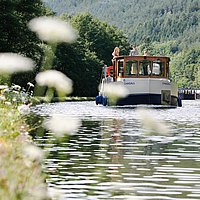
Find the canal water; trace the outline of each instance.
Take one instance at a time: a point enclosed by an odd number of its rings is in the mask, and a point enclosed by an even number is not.
[[[159,134],[154,131],[147,131],[142,124],[142,118],[138,109],[130,107],[123,108],[115,107],[104,107],[95,105],[94,101],[76,102],[66,102],[38,105],[32,108],[35,118],[35,123],[42,124],[42,120],[47,116],[54,114],[63,114],[68,116],[81,118],[82,124],[76,134],[69,136],[67,135],[59,139],[38,125],[32,133],[35,143],[45,151],[47,155],[44,161],[44,170],[47,175],[47,182],[50,193],[54,194],[54,199],[79,200],[100,200],[104,199],[109,200],[150,200],[195,200],[200,199],[200,124],[199,120],[200,114],[200,100],[193,101],[183,101],[183,107],[172,109],[148,109],[146,113],[148,113],[145,119],[147,124],[153,121],[158,125],[164,122],[170,130],[170,135],[163,134],[165,127],[161,126]]]

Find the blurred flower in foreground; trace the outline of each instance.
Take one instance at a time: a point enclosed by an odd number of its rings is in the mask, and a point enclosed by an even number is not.
[[[41,17],[35,18],[30,21],[28,25],[31,31],[35,32],[37,33],[39,38],[42,40],[52,43],[56,43],[63,42],[71,43],[75,41],[77,38],[77,34],[75,30],[76,29],[73,29],[71,25],[66,22],[65,22],[60,19],[55,17],[50,17],[45,16]]]
[[[123,83],[117,82],[113,83],[111,83],[105,84],[103,86],[104,88],[105,97],[106,95],[109,99],[109,102],[116,103],[116,102],[118,99],[126,97],[128,94],[128,90],[124,87]],[[102,85],[100,85],[100,89],[102,86]]]
[[[26,84],[30,87],[35,87],[33,86],[35,85],[30,82],[29,82]]]
[[[5,101],[6,100],[5,96],[0,95],[0,101]]]
[[[33,69],[35,64],[34,63],[31,59],[15,53],[0,53],[0,73],[7,73],[9,74],[22,71],[29,71]]]
[[[8,86],[6,85],[0,85],[0,90],[3,90],[8,88]]]
[[[136,111],[140,117],[141,121],[142,124],[144,129],[146,130],[146,134],[149,135],[163,135],[167,136],[170,135],[170,130],[168,126],[162,120],[157,118],[153,115],[153,111],[149,109],[148,110],[143,108],[138,108]]]
[[[43,72],[40,72],[36,77],[36,82],[41,86],[47,86],[53,88],[55,88],[60,95],[58,96],[63,96],[71,93],[73,89],[72,87],[73,85],[72,80],[70,79],[61,72],[60,71],[52,70],[47,70]]]
[[[18,92],[21,88],[21,86],[17,85],[13,85],[11,88],[15,90],[18,90]]]
[[[30,113],[30,107],[27,105],[20,105],[22,106],[18,106],[18,110],[21,114],[26,115]]]
[[[44,152],[38,147],[31,144],[29,146],[28,144],[24,146],[23,150],[24,156],[26,156],[29,160],[33,161],[37,161],[41,162],[43,160],[44,156]]]
[[[64,194],[63,190],[51,187],[49,187],[48,190],[49,196],[53,199],[61,199],[62,198],[62,194],[63,196]]]
[[[70,117],[63,115],[54,115],[49,118],[50,119],[45,119],[43,125],[44,127],[54,133],[55,133],[55,136],[60,137],[64,135],[65,134],[72,135],[76,133],[78,129],[81,125],[81,121],[79,119]]]

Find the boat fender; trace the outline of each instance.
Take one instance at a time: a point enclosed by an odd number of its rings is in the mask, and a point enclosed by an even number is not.
[[[178,102],[178,107],[182,107],[182,100],[180,95],[179,95],[177,100]]]
[[[103,104],[103,97],[98,95],[97,97],[96,95],[96,105],[101,104]]]
[[[102,101],[103,106],[107,106],[108,105],[108,101],[106,96],[103,97],[103,103]]]

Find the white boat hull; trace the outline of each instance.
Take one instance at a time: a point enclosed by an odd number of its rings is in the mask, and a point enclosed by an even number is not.
[[[178,90],[178,89],[174,83],[167,79],[149,78],[119,78],[118,77],[117,82],[122,82],[124,85],[128,90],[128,95],[126,98],[120,99],[117,103],[117,105],[132,105],[145,104],[162,105],[166,105],[177,106]]]

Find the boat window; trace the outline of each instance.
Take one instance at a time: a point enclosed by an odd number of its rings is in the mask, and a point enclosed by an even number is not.
[[[152,73],[153,76],[159,76],[164,77],[164,63],[159,60],[157,60],[153,62]]]
[[[118,76],[123,76],[124,74],[123,65],[123,61],[118,61]]]
[[[136,61],[127,61],[126,64],[126,76],[137,76],[138,72],[138,62]]]
[[[140,61],[140,65],[139,63],[140,67],[139,74],[141,76],[147,76],[151,74],[151,61],[147,60],[144,60]]]

